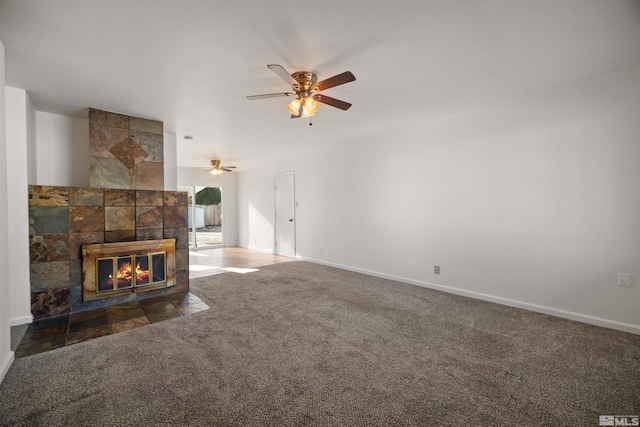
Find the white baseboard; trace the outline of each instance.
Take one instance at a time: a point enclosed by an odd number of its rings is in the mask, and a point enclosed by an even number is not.
[[[17,326],[25,324],[29,324],[33,322],[33,317],[30,313],[29,315],[25,316],[18,317],[10,319],[10,326]]]
[[[640,335],[640,326],[569,311],[496,296],[428,282],[382,273],[374,271],[315,259],[296,256],[296,259],[329,266],[373,276],[405,283],[450,293],[518,308],[594,325],[630,333]]]
[[[5,376],[14,360],[14,351],[10,351],[5,355],[4,359],[0,365],[0,383],[2,382]]]

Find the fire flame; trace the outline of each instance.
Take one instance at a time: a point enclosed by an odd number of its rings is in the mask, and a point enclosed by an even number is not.
[[[130,286],[132,274],[132,267],[130,261],[121,266],[118,270],[116,275],[119,286]],[[148,282],[149,274],[149,270],[143,270],[138,262],[135,269],[136,281],[138,283],[144,283]],[[111,274],[108,279],[113,279]]]
[[[118,269],[117,274],[117,279],[124,279],[130,281],[132,274],[132,267],[130,262],[126,262],[122,267]],[[136,279],[137,282],[147,282],[149,275],[149,270],[143,270],[138,262],[135,269]]]

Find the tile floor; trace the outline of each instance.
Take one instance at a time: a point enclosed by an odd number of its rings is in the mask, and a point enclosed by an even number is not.
[[[24,357],[95,338],[144,326],[161,321],[180,317],[208,309],[209,307],[190,291],[166,296],[155,297],[138,301],[111,306],[103,308],[74,313],[67,315],[33,322],[28,327],[15,351],[15,357]]]

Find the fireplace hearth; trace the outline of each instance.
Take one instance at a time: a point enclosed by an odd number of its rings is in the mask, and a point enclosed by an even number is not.
[[[174,286],[175,280],[175,239],[154,240],[82,245],[83,301],[89,301],[132,293]]]

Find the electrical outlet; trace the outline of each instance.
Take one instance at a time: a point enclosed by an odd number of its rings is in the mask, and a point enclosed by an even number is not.
[[[440,266],[434,266],[434,273],[436,274],[440,274]]]
[[[624,287],[632,287],[632,276],[631,274],[619,273],[618,280],[618,285]]]

